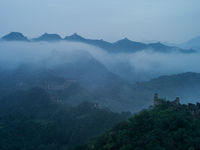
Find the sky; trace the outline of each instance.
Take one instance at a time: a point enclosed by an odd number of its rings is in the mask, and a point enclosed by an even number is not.
[[[45,33],[49,33],[50,34],[55,33],[59,34],[62,38],[76,33],[88,39],[102,39],[109,42],[115,42],[126,37],[133,41],[151,40],[166,41],[179,44],[187,41],[200,35],[200,0],[147,0],[90,0],[0,0],[0,38],[13,31],[22,33],[29,38],[33,38],[38,37]]]

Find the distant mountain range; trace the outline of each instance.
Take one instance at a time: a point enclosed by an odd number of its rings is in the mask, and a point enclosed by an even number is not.
[[[75,42],[79,42],[91,45],[96,46],[105,50],[109,52],[110,53],[132,53],[144,50],[150,50],[154,52],[165,53],[177,52],[184,53],[195,53],[196,51],[192,49],[188,50],[183,49],[175,46],[167,46],[159,42],[157,43],[153,43],[147,44],[139,42],[135,42],[130,40],[126,38],[118,41],[114,43],[110,43],[102,40],[90,39],[86,39],[75,33],[73,35],[69,36],[67,36],[63,39],[57,34],[50,34],[46,33],[41,36],[37,37],[39,38],[34,38],[30,40],[21,33],[17,32],[12,32],[1,38],[1,39],[5,41],[12,41],[37,42],[43,42],[41,41],[52,42],[64,41]]]
[[[198,36],[184,43],[180,44],[180,47],[188,49],[192,48],[191,49],[199,50],[200,52],[200,36]]]
[[[172,43],[159,41],[153,40],[142,40],[142,42],[147,44],[150,43],[155,43],[159,42],[165,45],[170,46],[174,46],[179,47],[183,49],[191,49],[195,50],[200,51],[200,36],[196,36],[198,37],[193,38],[190,40],[186,42],[179,44]]]

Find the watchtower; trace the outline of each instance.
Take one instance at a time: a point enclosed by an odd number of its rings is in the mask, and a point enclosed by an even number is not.
[[[178,105],[180,101],[179,97],[176,97],[176,100],[174,100],[174,103]]]
[[[158,93],[155,93],[154,98],[154,107],[159,104],[158,99]]]

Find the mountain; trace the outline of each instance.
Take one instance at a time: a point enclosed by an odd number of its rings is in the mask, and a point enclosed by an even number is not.
[[[181,44],[180,46],[184,48],[191,49],[200,50],[200,36],[198,36],[186,42]]]
[[[196,103],[200,97],[200,93],[198,91],[200,87],[200,73],[189,72],[185,72],[187,73],[183,73],[174,75],[167,75],[156,78],[149,81],[136,83],[137,84],[133,84],[132,90],[133,90],[135,97],[136,95],[135,99],[141,99],[145,101],[146,107],[153,104],[152,98],[149,97],[149,95],[153,95],[154,93],[158,93],[159,97],[164,97],[171,100],[176,98],[177,96],[180,97],[180,103],[184,104],[191,103]]]
[[[111,43],[101,40],[86,39],[82,37],[76,33],[74,33],[74,34],[70,36],[66,36],[64,39],[64,40],[74,42],[80,42],[96,46],[101,48],[107,51],[113,53],[111,52],[115,52],[115,49]]]
[[[77,81],[83,86],[90,89],[90,90],[94,90],[100,88],[104,88],[104,86],[108,86],[117,84],[122,85],[126,83],[126,82],[121,79],[121,78],[109,71],[108,70],[105,66],[95,59],[88,51],[82,50],[73,51],[67,52],[61,52],[54,50],[56,51],[53,51],[51,56],[43,62],[46,67],[47,68],[54,71],[56,74],[62,77],[67,78],[76,78]]]
[[[18,32],[10,32],[9,34],[2,37],[1,39],[5,41],[20,41],[29,42],[31,41],[26,38],[28,37],[25,37],[22,33]]]
[[[102,40],[92,39],[86,39],[82,37],[76,33],[70,36],[66,36],[63,40],[58,34],[50,34],[46,33],[41,36],[37,38],[32,39],[32,41],[37,42],[42,41],[53,42],[57,42],[62,40],[72,42],[79,42],[87,44],[96,46],[105,50],[109,52],[110,53],[132,53],[144,50],[152,50],[153,52],[166,53],[178,52],[181,53],[195,53],[196,51],[191,49],[189,50],[182,49],[178,47],[172,46],[167,46],[158,42],[159,43],[154,43],[146,44],[139,42],[135,42],[130,40],[126,38],[118,41],[114,43],[110,43]],[[20,33],[16,32],[11,32],[11,33],[1,38],[4,40],[11,41],[30,41]]]
[[[133,95],[130,85],[123,80],[118,76],[111,72],[103,65],[92,56],[89,52],[85,51],[79,51],[63,52],[53,51],[52,55],[47,59],[43,62],[42,62],[49,71],[53,72],[55,76],[61,77],[66,79],[70,78],[74,78],[77,82],[79,84],[92,93],[92,97],[91,101],[95,100],[101,105],[105,106],[109,108],[113,111],[117,111],[120,112],[124,110],[128,110],[135,111],[142,107],[143,103],[138,103],[134,105],[134,101],[138,101],[136,99],[132,99]],[[77,103],[75,101],[67,100],[73,103]]]
[[[62,40],[62,38],[57,34],[50,34],[46,33],[41,36],[37,38],[32,39],[32,41],[38,42],[39,41],[55,42]]]
[[[64,40],[78,42],[83,42],[87,40],[76,33],[74,33],[74,34],[70,36],[66,36],[64,39]]]
[[[132,41],[126,38],[118,41],[114,43],[110,43],[102,40],[98,40],[86,39],[75,33],[76,34],[74,34],[70,36],[67,36],[63,39],[67,41],[80,42],[96,46],[105,50],[109,52],[110,53],[132,53],[140,51],[145,50],[151,49],[153,52],[168,53],[176,52],[185,53],[194,53],[197,51],[193,50],[186,50],[176,47],[172,47],[164,45],[160,43],[156,43],[146,44]]]
[[[8,94],[13,91],[20,90],[27,90],[31,88],[36,86],[43,87],[47,87],[47,89],[52,98],[67,103],[71,105],[76,105],[86,100],[88,101],[97,102],[102,106],[108,107],[113,111],[122,112],[120,111],[126,110],[137,111],[144,105],[141,103],[134,104],[134,101],[138,101],[136,99],[132,99],[133,95],[132,93],[131,86],[123,80],[118,76],[111,72],[103,65],[92,56],[89,52],[81,50],[79,51],[61,52],[54,50],[51,56],[39,62],[21,64],[17,67],[12,70],[8,69],[8,70],[0,68],[0,82],[1,80],[0,88],[1,96]],[[74,85],[69,87],[68,85]]]
[[[171,47],[169,47],[158,42],[159,43],[152,43],[148,44],[148,48],[153,49],[153,51],[160,52],[168,53],[169,52],[173,52]]]
[[[130,39],[125,38],[125,39],[120,40],[114,43],[113,44],[113,45],[118,52],[125,52],[132,53],[143,50],[147,49],[148,47],[147,45],[139,42],[135,42],[128,40]]]
[[[198,90],[200,87],[200,74],[191,72],[174,75],[164,76],[144,82],[138,82],[132,85],[126,82],[121,78],[108,70],[105,66],[95,59],[89,52],[84,50],[64,51],[58,51],[54,50],[50,56],[38,62],[26,63],[22,63],[12,69],[7,69],[4,64],[0,68],[0,89],[1,97],[13,91],[20,90],[27,90],[36,86],[45,87],[54,101],[60,101],[75,106],[86,100],[93,102],[97,102],[102,106],[107,107],[113,111],[118,112],[126,110],[133,112],[138,111],[143,108],[146,108],[153,103],[151,96],[153,96],[157,92],[160,96],[172,99],[180,95],[181,103],[187,103],[191,100],[195,99],[200,96]],[[9,66],[9,62],[4,63]],[[10,64],[12,67],[14,64]]]
[[[130,41],[129,39],[125,38],[125,39],[117,41],[118,42],[114,43],[113,44],[115,48],[118,52],[123,52],[132,53],[144,50],[152,50],[153,52],[166,53],[171,53],[175,52],[184,53],[194,53],[197,51],[193,50],[185,50],[178,47],[174,47],[168,46],[165,45],[160,43],[161,42],[156,43],[152,43],[146,44],[143,43]]]
[[[159,42],[157,43],[152,43],[148,44],[148,48],[154,51],[155,52],[167,53],[171,53],[176,52],[189,54],[191,53],[195,53],[198,52],[192,49],[188,50],[182,49],[178,47],[174,46],[167,46]]]
[[[177,47],[191,51],[189,50],[195,50],[200,51],[200,36],[196,36],[198,37],[193,38],[186,42],[179,44],[174,43],[170,43],[166,41],[165,42],[153,40],[142,40],[143,43],[148,43],[146,44],[153,43],[158,43],[158,42],[168,46],[175,47]]]
[[[88,150],[93,149],[97,150],[101,149],[108,150],[116,150],[120,149],[127,150],[145,150],[143,149],[152,150],[159,150],[163,149],[168,150],[193,150],[200,149],[199,139],[200,129],[200,120],[199,107],[194,105],[183,107],[183,105],[177,104],[163,99],[159,99],[160,105],[143,110],[131,117],[127,121],[123,121],[115,125],[111,128],[99,136],[90,139],[88,143],[84,145],[80,145],[75,148],[75,150]]]

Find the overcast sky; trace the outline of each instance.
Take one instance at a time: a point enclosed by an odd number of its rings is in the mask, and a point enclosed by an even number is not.
[[[102,39],[110,42],[114,42],[118,40],[126,37],[133,41],[142,41],[143,39],[150,40],[154,40],[167,41],[173,43],[180,43],[185,42],[199,35],[200,35],[200,0],[0,0],[0,37],[4,36],[12,31],[20,32],[29,38],[37,37],[45,33],[57,33],[63,38],[72,34],[75,32],[84,37],[90,39]]]

